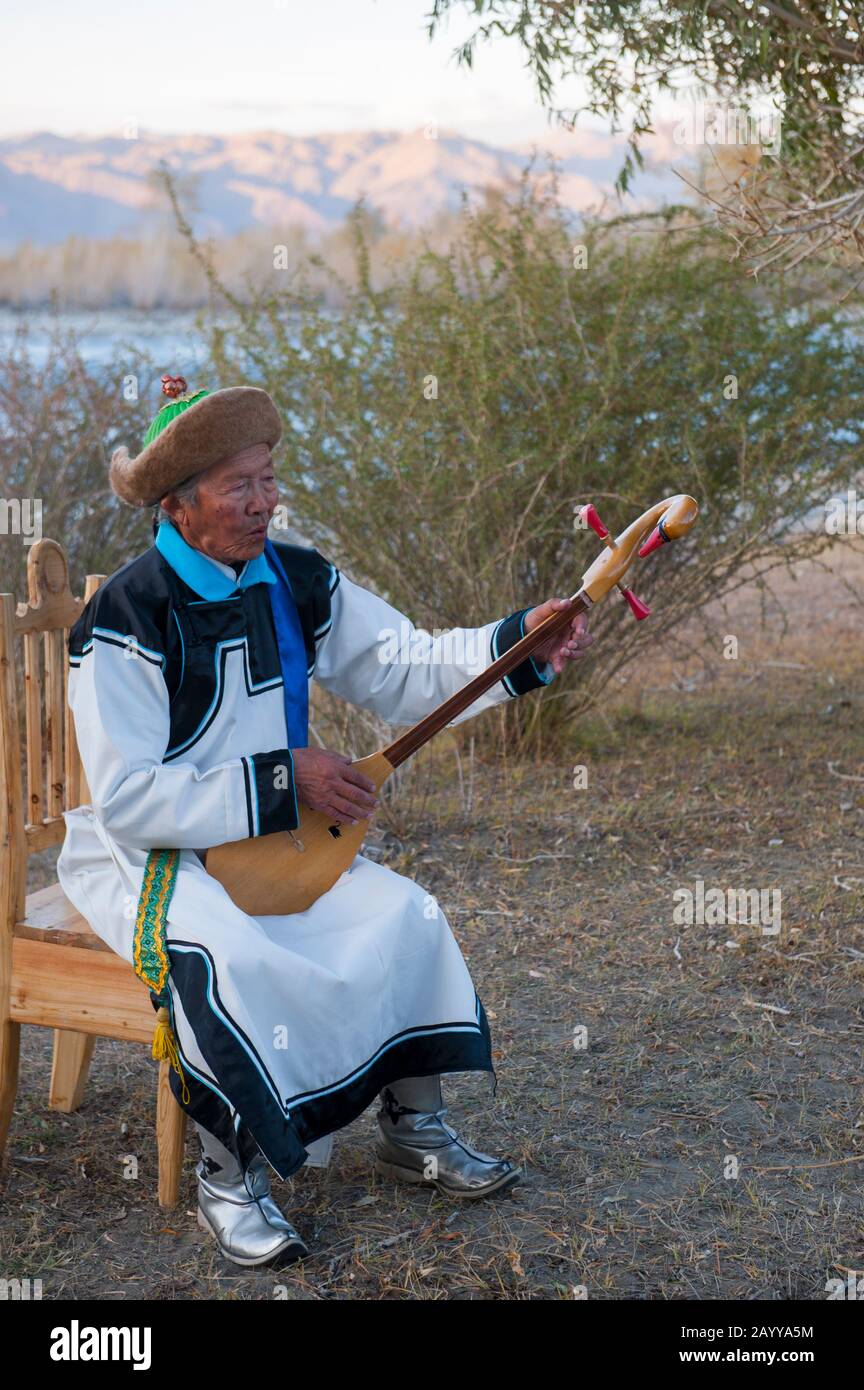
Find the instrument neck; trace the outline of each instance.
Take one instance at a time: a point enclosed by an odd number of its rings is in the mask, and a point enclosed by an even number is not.
[[[552,614],[464,687],[439,706],[428,716],[409,729],[382,752],[393,768],[398,767],[498,681],[515,669],[556,633],[566,627],[577,614],[591,607],[591,598],[581,589],[569,599],[568,606]]]

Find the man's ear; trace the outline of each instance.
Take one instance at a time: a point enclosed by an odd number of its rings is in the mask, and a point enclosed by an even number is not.
[[[176,524],[179,514],[185,510],[182,504],[173,492],[169,492],[160,499],[159,505],[171,518]]]

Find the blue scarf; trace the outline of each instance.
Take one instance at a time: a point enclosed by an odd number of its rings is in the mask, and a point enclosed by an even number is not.
[[[225,575],[211,558],[188,543],[177,528],[166,521],[159,526],[154,543],[155,547],[183,581],[206,601],[222,601],[237,592],[262,581],[274,587],[277,581],[263,554],[246,563],[241,578]]]
[[[154,544],[173,569],[203,599],[210,601],[225,600],[238,591],[262,582],[267,583],[277,640],[282,676],[288,748],[304,748],[308,746],[308,680],[305,644],[293,592],[275,548],[268,537],[265,541],[265,551],[247,564],[240,579],[226,576],[208,556],[189,545],[174,526],[164,523],[159,526]]]
[[[269,594],[277,640],[282,673],[286,724],[289,748],[304,748],[308,746],[308,681],[306,649],[296,604],[291,586],[273,543],[267,538],[265,542],[265,553],[276,576],[276,583],[269,585]]]

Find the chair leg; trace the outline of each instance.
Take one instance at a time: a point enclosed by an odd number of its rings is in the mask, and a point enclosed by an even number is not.
[[[184,1155],[187,1118],[186,1112],[179,1106],[170,1088],[170,1064],[166,1061],[160,1062],[157,1089],[157,1112],[156,1127],[159,1171],[158,1190],[159,1205],[164,1208],[175,1206],[179,1198],[180,1179]]]
[[[95,1043],[95,1036],[67,1030],[55,1029],[52,1070],[49,1092],[49,1108],[69,1114],[78,1109],[82,1103]]]
[[[0,1024],[0,1159],[4,1153],[17,1093],[20,1043],[20,1025],[5,1018]]]

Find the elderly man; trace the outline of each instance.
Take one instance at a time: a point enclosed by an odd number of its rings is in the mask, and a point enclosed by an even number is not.
[[[207,848],[298,827],[301,804],[353,824],[376,807],[375,786],[340,752],[307,746],[309,680],[394,724],[415,724],[567,601],[558,599],[449,636],[447,661],[441,639],[427,641],[425,661],[381,661],[380,641],[397,632],[409,647],[419,635],[404,615],[340,571],[316,550],[267,539],[278,496],[270,453],[282,434],[279,416],[267,392],[251,387],[187,393],[182,379],[167,377],[162,385],[168,395],[135,459],[121,448],[111,457],[110,484],[126,504],[161,507],[154,545],[119,569],[96,592],[70,634],[69,699],[93,803],[70,812],[57,872],[65,892],[97,932],[148,981],[172,1061],[171,1090],[195,1122],[201,1145],[198,1179],[199,1222],[238,1265],[284,1264],[307,1253],[307,1246],[270,1195],[269,1168],[285,1179],[306,1163],[327,1163],[333,1135],[379,1097],[376,1167],[382,1173],[469,1200],[507,1189],[522,1176],[513,1162],[474,1150],[445,1122],[440,1077],[443,1072],[494,1071],[487,1017],[444,914],[419,885],[359,853],[338,882],[306,911],[286,916],[249,916],[205,869]],[[547,684],[590,643],[582,615],[531,657],[477,700],[456,722]]]

